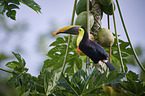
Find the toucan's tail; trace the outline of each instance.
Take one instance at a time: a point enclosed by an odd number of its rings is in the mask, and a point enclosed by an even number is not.
[[[116,71],[116,70],[112,64],[108,61],[104,63],[109,67],[110,71]]]

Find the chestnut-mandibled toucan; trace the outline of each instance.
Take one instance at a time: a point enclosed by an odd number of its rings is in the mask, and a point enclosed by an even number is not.
[[[74,25],[70,26],[64,27],[60,29],[55,33],[53,33],[53,36],[57,36],[55,35],[62,33],[69,34],[78,35],[77,40],[77,45],[80,50],[91,59],[94,63],[98,63],[101,60],[103,62],[109,67],[110,71],[115,71],[113,70],[117,71],[116,70],[114,67],[107,59],[109,57],[107,53],[100,45],[93,41],[89,39],[88,34],[88,33],[84,27],[77,25]]]

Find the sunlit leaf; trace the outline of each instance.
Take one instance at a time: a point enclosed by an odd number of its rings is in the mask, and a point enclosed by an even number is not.
[[[133,96],[128,94],[124,91],[122,90],[121,90],[118,88],[111,88],[113,87],[103,85],[102,87],[106,94],[106,96]]]

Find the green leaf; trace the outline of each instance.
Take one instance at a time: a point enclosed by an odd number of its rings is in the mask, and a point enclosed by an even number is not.
[[[126,91],[128,93],[132,95],[133,96],[144,96],[145,94],[145,86],[144,86],[142,81],[140,81],[138,75],[131,71],[129,71],[126,75],[126,79],[128,79],[123,81],[123,82],[118,83],[119,87]]]
[[[13,74],[13,78],[12,76],[8,81],[8,85],[11,86],[13,86],[18,89],[19,92],[18,92],[20,95],[27,91],[32,91],[36,89],[36,87],[35,83],[37,80],[37,78],[33,76],[29,75],[31,74],[25,73],[21,73],[19,74]]]
[[[4,14],[6,12],[7,17],[9,17],[14,20],[16,20],[16,11],[12,9],[19,9],[18,5],[20,5],[20,2],[26,5],[31,8],[38,13],[39,11],[41,13],[40,9],[41,10],[40,6],[34,1],[32,0],[2,0],[4,1],[0,1],[1,2],[0,9],[0,14]]]
[[[39,74],[38,79],[36,83],[36,92],[39,93],[44,93],[45,95],[44,82],[44,72],[40,72],[40,76]]]
[[[9,6],[8,4],[8,8],[11,10],[12,9],[19,9],[19,7],[17,5],[11,4]]]
[[[0,14],[3,14],[5,12],[5,8],[3,4],[1,4],[0,7]]]
[[[31,8],[38,13],[39,11],[41,13],[40,9],[41,11],[41,9],[39,5],[33,0],[21,0],[21,4],[22,3],[26,5]]]
[[[67,68],[65,71],[68,73],[76,73],[77,71],[82,69],[82,59],[78,57],[80,56],[76,53],[75,52],[71,52],[74,54],[68,54],[68,57],[66,62],[68,67]]]
[[[47,55],[50,58],[44,61],[44,65],[42,71],[46,69],[48,70],[50,69],[54,70],[62,68],[63,63],[65,54],[66,53],[66,49],[68,40],[68,37],[64,36],[66,37],[59,37],[51,44],[49,45],[54,48],[50,49]],[[66,61],[65,72],[67,73],[74,74],[74,73],[82,68],[82,59],[78,57],[80,56],[75,52],[75,49],[72,44],[70,44],[68,52],[68,55]]]
[[[14,10],[8,10],[8,12],[6,14],[7,16],[14,20],[16,20],[15,15],[16,15],[16,11]]]
[[[26,68],[25,69],[25,64],[26,64],[24,59],[22,58],[20,54],[12,52],[15,57],[16,57],[18,61],[16,61],[8,62],[6,65],[7,67],[13,69],[13,71],[12,75],[13,75],[8,81],[8,85],[11,86],[15,86],[18,90],[19,95],[21,95],[27,91],[30,91],[35,89],[35,83],[37,79],[36,77],[29,75],[31,74],[25,73],[29,70]]]
[[[42,93],[37,93],[31,92],[30,94],[33,96],[48,96]]]
[[[117,73],[114,71],[110,73],[109,73],[107,77],[107,72],[102,73],[102,74],[98,72],[97,75],[96,74],[94,78],[91,78],[93,79],[88,81],[90,82],[89,85],[93,82],[93,84],[91,86],[87,87],[86,92],[85,90],[84,94],[88,94],[95,90],[96,90],[102,87],[102,85],[116,84],[114,83],[119,82],[120,82],[120,78],[121,79],[126,75],[121,73]]]
[[[67,39],[69,38],[65,38],[65,39],[61,37],[56,38],[56,42],[55,40],[52,44],[49,45],[51,46],[49,47],[58,45],[62,43],[67,43]]]
[[[13,62],[9,62],[5,65],[9,68],[14,69],[20,67],[20,66],[19,62],[15,61],[11,61]]]
[[[15,71],[20,72],[20,73],[24,71],[27,72],[28,70],[29,69],[25,68],[26,63],[24,59],[23,59],[19,53],[16,53],[12,52],[15,57],[17,58],[18,62],[16,61],[8,62],[6,65],[7,67],[13,69]]]
[[[139,75],[131,71],[129,71],[127,75],[126,73],[126,77],[129,78],[133,79],[131,80],[138,81],[139,79]]]
[[[57,83],[59,79],[61,74],[61,70],[51,71],[49,71],[45,70],[44,73],[44,83],[45,85],[44,86],[46,95],[48,95],[52,93],[55,89],[55,88],[57,85]]]
[[[113,83],[114,85],[116,82],[120,82],[120,78],[121,79],[126,75],[121,73],[112,72],[108,74],[107,72],[101,73],[98,71],[96,67],[90,67],[88,70],[87,68],[85,73],[83,70],[80,70],[77,72],[71,77],[70,78],[69,74],[66,74],[66,76],[62,75],[61,79],[60,77],[58,88],[63,91],[64,90],[71,93],[75,95],[88,95],[90,94],[95,95],[95,94],[102,86],[103,85],[108,85]]]
[[[13,3],[19,5],[20,5],[20,4],[19,0],[6,0],[7,3]]]
[[[25,86],[23,86],[19,85],[17,89],[18,95],[20,96],[24,95],[22,94],[25,93],[26,89],[25,90]]]
[[[121,90],[118,88],[113,88],[109,86],[104,86],[106,85],[102,86],[102,87],[106,94],[106,96],[133,96],[128,94],[124,91],[122,90]]]
[[[75,95],[79,95],[78,94],[74,86],[73,85],[72,83],[71,85],[71,81],[69,79],[68,73],[65,77],[63,74],[62,74],[60,79],[58,83],[58,87],[61,91],[61,88],[63,92],[63,90],[67,91],[67,93],[71,93],[73,95],[71,96]],[[64,88],[62,88],[62,87],[63,87]],[[63,94],[64,93],[62,93],[62,94]]]

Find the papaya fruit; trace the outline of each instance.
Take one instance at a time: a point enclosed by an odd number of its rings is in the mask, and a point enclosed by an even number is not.
[[[111,47],[113,45],[114,41],[114,37],[112,33],[109,29],[105,28],[100,28],[97,34],[97,39],[99,44],[104,47]]]
[[[76,19],[75,21],[75,25],[80,25],[86,28],[87,30],[87,11],[83,11],[85,12],[80,13]],[[94,18],[92,14],[93,13],[89,13],[89,19],[90,23],[90,27],[91,29],[94,23]]]
[[[78,15],[82,12],[85,11],[87,11],[87,0],[79,0],[78,4],[77,2],[76,11],[77,16]],[[90,0],[89,5],[89,9],[91,10],[92,9],[92,5]]]

